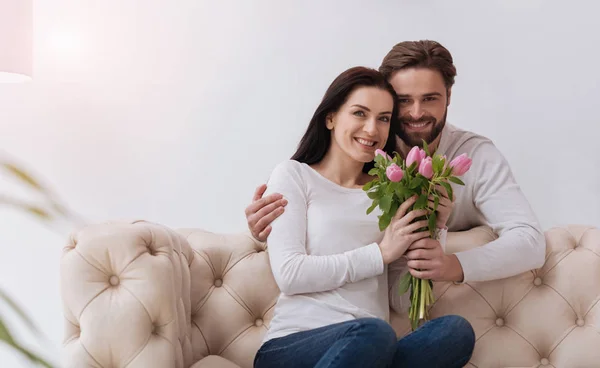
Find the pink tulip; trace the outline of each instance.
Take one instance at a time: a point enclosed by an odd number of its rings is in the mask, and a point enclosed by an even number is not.
[[[418,147],[419,146],[414,146],[407,155],[406,162],[407,167],[410,167],[412,164],[416,162],[418,167],[423,159],[427,156],[424,150]]]
[[[386,175],[390,181],[394,182],[398,182],[402,180],[404,174],[401,168],[397,165],[393,163],[391,165],[387,167],[386,171]]]
[[[472,163],[472,159],[471,159],[464,153],[453,159],[450,163],[450,167],[454,168],[452,169],[452,175],[457,176],[461,176],[465,174],[470,168]]]
[[[433,175],[432,157],[425,157],[420,163],[418,171],[419,173],[420,174],[428,179],[431,179]]]
[[[380,149],[377,149],[375,152],[375,156],[379,155],[385,158],[390,161],[393,159],[384,151]]]

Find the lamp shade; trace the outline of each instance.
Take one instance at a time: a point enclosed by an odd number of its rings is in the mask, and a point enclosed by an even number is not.
[[[20,82],[30,80],[32,75],[32,45],[33,41],[32,16],[32,0],[0,0],[0,83],[7,82]]]

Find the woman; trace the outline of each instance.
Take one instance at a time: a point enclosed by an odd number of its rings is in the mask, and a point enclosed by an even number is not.
[[[372,179],[368,174],[377,149],[382,149],[392,156],[395,147],[396,107],[396,93],[378,71],[357,66],[346,71],[333,81],[312,119],[297,151],[292,158],[278,165],[270,177],[267,190],[283,194],[288,202],[285,212],[273,222],[268,242],[270,262],[274,277],[281,291],[269,329],[253,363],[256,368],[285,367],[463,367],[470,358],[474,343],[473,331],[467,321],[457,316],[443,317],[427,323],[418,330],[398,341],[394,331],[388,322],[390,305],[397,310],[407,309],[406,300],[397,296],[395,291],[400,275],[406,271],[406,260],[402,256],[412,243],[429,235],[427,231],[415,232],[426,225],[426,221],[412,221],[425,214],[424,210],[406,211],[416,201],[413,197],[401,205],[394,219],[383,233],[378,229],[377,209],[367,216],[366,211],[371,201],[361,187]],[[445,241],[445,224],[441,224],[439,231],[441,242]]]

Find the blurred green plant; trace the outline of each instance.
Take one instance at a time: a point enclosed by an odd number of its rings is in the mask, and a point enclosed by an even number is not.
[[[76,223],[80,221],[77,215],[70,211],[48,187],[41,184],[40,180],[36,178],[24,168],[15,163],[15,160],[0,157],[0,170],[18,183],[18,185],[26,187],[40,195],[42,199],[39,203],[18,199],[14,196],[0,193],[0,206],[7,206],[27,213],[44,224],[54,228],[55,223],[60,220],[65,220],[71,223]],[[0,340],[32,362],[48,368],[56,368],[50,363],[15,339],[3,317],[0,313]],[[38,338],[42,338],[43,334],[18,304],[0,288],[0,300],[7,305]]]

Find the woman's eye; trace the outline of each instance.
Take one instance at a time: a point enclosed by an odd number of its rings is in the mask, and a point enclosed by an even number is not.
[[[357,116],[363,117],[365,116],[364,112],[359,110],[359,111],[354,112],[354,115]]]
[[[385,116],[380,118],[382,119],[381,120],[385,122],[389,122],[390,120],[390,118]]]

